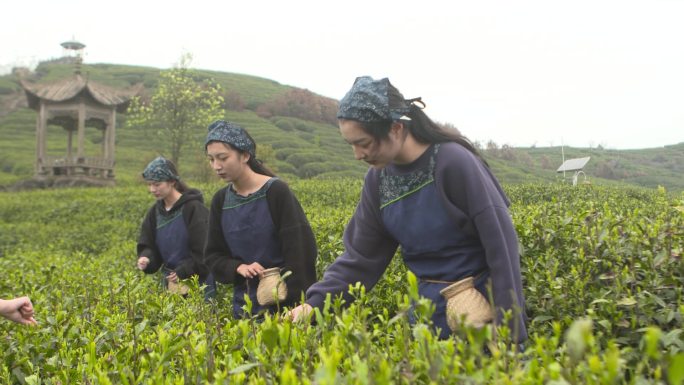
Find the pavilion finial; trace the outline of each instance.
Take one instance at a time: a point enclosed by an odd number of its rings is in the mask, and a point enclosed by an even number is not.
[[[64,49],[64,56],[72,58],[74,65],[74,70],[75,74],[81,74],[81,67],[83,60],[84,51],[83,51],[86,45],[73,39],[72,40],[61,43],[61,45]]]

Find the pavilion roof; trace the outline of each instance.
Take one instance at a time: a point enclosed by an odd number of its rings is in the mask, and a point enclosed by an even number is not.
[[[128,103],[132,97],[139,93],[141,86],[134,87],[123,90],[120,90],[100,84],[85,78],[78,73],[73,76],[50,83],[38,84],[40,83],[29,83],[22,80],[21,84],[25,91],[27,96],[29,107],[34,109],[38,109],[40,104],[40,100],[44,100],[54,102],[64,102],[83,94],[87,94],[98,103],[107,106],[116,106],[118,111],[126,108]]]

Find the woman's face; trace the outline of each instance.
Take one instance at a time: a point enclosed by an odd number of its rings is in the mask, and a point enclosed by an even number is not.
[[[345,120],[341,119],[339,122],[340,132],[345,141],[351,145],[356,159],[362,160],[375,168],[382,168],[393,161],[398,154],[401,147],[401,142],[399,133],[400,127],[393,125],[389,132],[388,137],[381,140],[377,140],[371,135],[365,131],[359,122],[352,120]]]
[[[222,142],[212,142],[207,145],[206,151],[208,159],[212,168],[220,178],[227,182],[234,182],[239,179],[243,172],[245,167],[250,167],[246,165],[249,157],[244,155],[240,152],[227,145]]]
[[[148,191],[158,200],[164,199],[170,195],[175,187],[175,182],[169,181],[147,181]]]

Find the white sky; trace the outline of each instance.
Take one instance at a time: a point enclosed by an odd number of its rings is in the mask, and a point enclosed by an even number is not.
[[[185,51],[193,55],[192,67],[260,76],[340,100],[358,76],[388,77],[407,98],[421,95],[433,120],[452,123],[472,140],[517,146],[569,145],[577,147],[648,148],[684,142],[684,0],[521,0],[410,0],[350,0],[331,2],[323,0],[160,1],[38,0],[29,2],[13,0],[3,2],[0,29],[0,73],[6,73],[15,65],[34,66],[38,61],[62,56],[61,42],[74,38],[86,44],[85,63],[115,63],[170,68]]]

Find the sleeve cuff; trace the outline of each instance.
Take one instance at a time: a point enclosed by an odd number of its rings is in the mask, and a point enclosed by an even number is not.
[[[308,297],[305,302],[314,308],[323,308],[323,306],[325,302],[325,297],[323,294],[319,293],[315,293]]]

